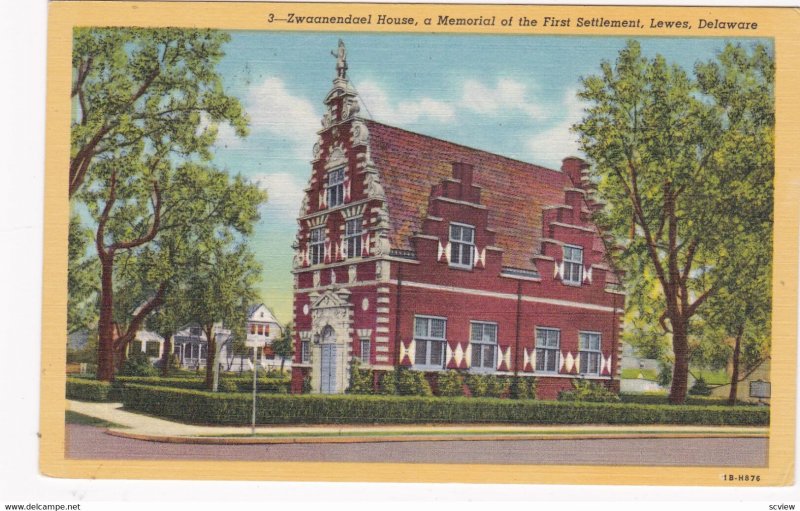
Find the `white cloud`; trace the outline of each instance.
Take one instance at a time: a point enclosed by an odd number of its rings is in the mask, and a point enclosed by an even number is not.
[[[436,122],[449,122],[455,117],[455,109],[450,104],[425,97],[415,101],[403,101],[393,104],[384,90],[374,81],[365,81],[358,84],[358,92],[363,105],[368,108],[369,114],[377,120],[391,124],[412,124],[421,120],[428,120]]]
[[[578,135],[570,131],[571,126],[582,119],[584,111],[584,104],[576,97],[577,89],[571,88],[566,91],[559,113],[552,117],[557,121],[554,126],[531,137],[528,141],[527,146],[530,151],[532,161],[560,169],[561,161],[568,156],[581,156],[578,141]]]
[[[252,179],[260,188],[267,191],[268,199],[266,206],[267,221],[271,213],[283,220],[293,220],[297,218],[304,193],[305,183],[303,177],[299,177],[298,173],[288,172],[274,172],[255,175]]]
[[[293,151],[304,156],[309,153],[316,138],[316,132],[320,125],[321,114],[315,112],[312,102],[302,97],[293,95],[282,80],[276,77],[268,77],[261,83],[252,87],[249,92],[246,103],[251,122],[251,129],[253,133],[264,132],[277,136],[293,145]]]
[[[507,115],[511,111],[520,111],[535,119],[546,117],[546,109],[534,100],[529,99],[528,87],[524,84],[508,78],[498,79],[494,87],[488,86],[476,80],[471,79],[464,82],[461,103],[463,108],[480,114],[491,115]]]
[[[226,122],[222,123],[215,123],[217,130],[217,137],[214,144],[216,147],[235,148],[241,145],[243,139],[238,136],[232,126]],[[212,123],[208,116],[204,113],[201,113],[200,120],[197,130],[198,135],[211,127]]]

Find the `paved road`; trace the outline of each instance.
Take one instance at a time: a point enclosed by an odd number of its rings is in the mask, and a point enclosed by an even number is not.
[[[710,438],[554,440],[456,441],[424,441],[414,442],[330,444],[225,445],[172,444],[128,439],[106,435],[102,429],[90,426],[71,424],[67,426],[67,456],[76,459],[159,459],[186,460],[301,461],[436,463],[536,464],[568,464],[605,465],[611,461],[616,465],[630,465],[762,467],[767,465],[768,440],[763,438]]]

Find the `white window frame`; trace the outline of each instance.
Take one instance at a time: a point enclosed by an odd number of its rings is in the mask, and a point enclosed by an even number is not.
[[[327,188],[326,193],[327,203],[327,207],[331,208],[339,206],[344,203],[344,189],[345,171],[344,167],[338,167],[328,172],[327,177]]]
[[[362,236],[363,232],[362,223],[362,217],[356,217],[345,220],[345,231],[344,240],[346,247],[346,252],[347,258],[351,258],[360,257],[362,253]],[[358,230],[353,230],[351,226],[356,226]]]
[[[472,269],[474,265],[475,241],[475,226],[454,222],[449,223],[448,233],[450,246],[450,259],[449,266],[456,268],[467,269]],[[465,240],[463,235],[464,231],[471,232],[471,240]],[[459,236],[454,239],[454,228],[459,229]],[[468,258],[468,263],[462,262],[465,251]]]
[[[581,285],[583,277],[583,261],[584,251],[583,247],[574,245],[563,245],[563,267],[562,282],[571,285]],[[573,255],[571,251],[577,251],[580,256],[579,259],[567,256],[569,250],[571,256]]]
[[[415,359],[413,367],[416,369],[427,370],[441,370],[445,367],[446,359],[447,333],[447,318],[435,316],[415,315],[413,328],[415,345]],[[442,337],[437,337],[432,334],[432,325],[434,320],[439,320],[443,322]],[[434,342],[440,344],[441,362],[437,364],[431,362]],[[419,335],[417,331],[417,322],[420,320],[427,322],[426,331],[424,335]],[[418,356],[421,343],[425,344],[425,359],[421,362]]]
[[[300,363],[310,363],[310,341],[303,340],[301,343],[301,358]]]
[[[590,375],[599,375],[601,366],[602,356],[601,346],[602,340],[602,336],[600,332],[584,331],[579,331],[579,351],[580,361],[579,374]],[[594,361],[594,368],[588,368],[592,370],[586,370],[590,360]],[[591,339],[596,338],[596,348],[592,347]],[[589,343],[585,345],[584,340],[589,340]]]
[[[560,329],[549,327],[535,327],[535,334],[536,365],[533,372],[551,374],[558,373],[560,369],[560,339],[561,333]],[[557,338],[555,346],[551,344],[549,335],[540,338],[540,332],[557,333]],[[549,361],[553,362],[554,369],[547,369]],[[538,368],[541,362],[542,369]]]
[[[310,229],[309,237],[309,249],[310,255],[309,257],[311,265],[315,265],[324,263],[325,255],[324,242],[325,244],[325,226]],[[318,234],[318,239],[315,239],[315,234]]]
[[[359,359],[362,364],[370,365],[371,349],[371,344],[369,339],[360,339],[360,346]]]
[[[498,324],[494,322],[480,321],[470,321],[470,342],[472,353],[470,367],[470,371],[477,372],[491,372],[495,371],[497,367],[498,345]],[[484,348],[491,346],[491,360],[487,362],[484,356],[485,352]],[[487,336],[487,326],[490,333],[493,329],[493,335]],[[476,337],[480,330],[480,340]],[[478,365],[475,365],[477,360]]]

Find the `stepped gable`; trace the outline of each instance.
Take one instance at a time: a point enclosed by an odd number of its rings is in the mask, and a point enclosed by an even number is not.
[[[370,132],[370,155],[380,174],[386,195],[391,223],[390,240],[392,248],[411,250],[411,235],[422,230],[432,186],[452,177],[452,162],[472,164],[475,168],[473,183],[482,188],[480,203],[488,208],[490,228],[496,230],[496,245],[504,249],[503,266],[525,269],[536,269],[530,257],[540,252],[540,240],[542,236],[542,207],[564,203],[564,188],[574,186],[565,173],[408,131],[370,120],[364,120]]]

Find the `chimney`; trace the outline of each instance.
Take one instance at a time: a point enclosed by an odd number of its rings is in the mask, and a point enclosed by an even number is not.
[[[473,180],[473,166],[474,165],[462,162],[452,162],[453,178],[458,179],[461,181],[462,190],[468,190],[471,188]]]

